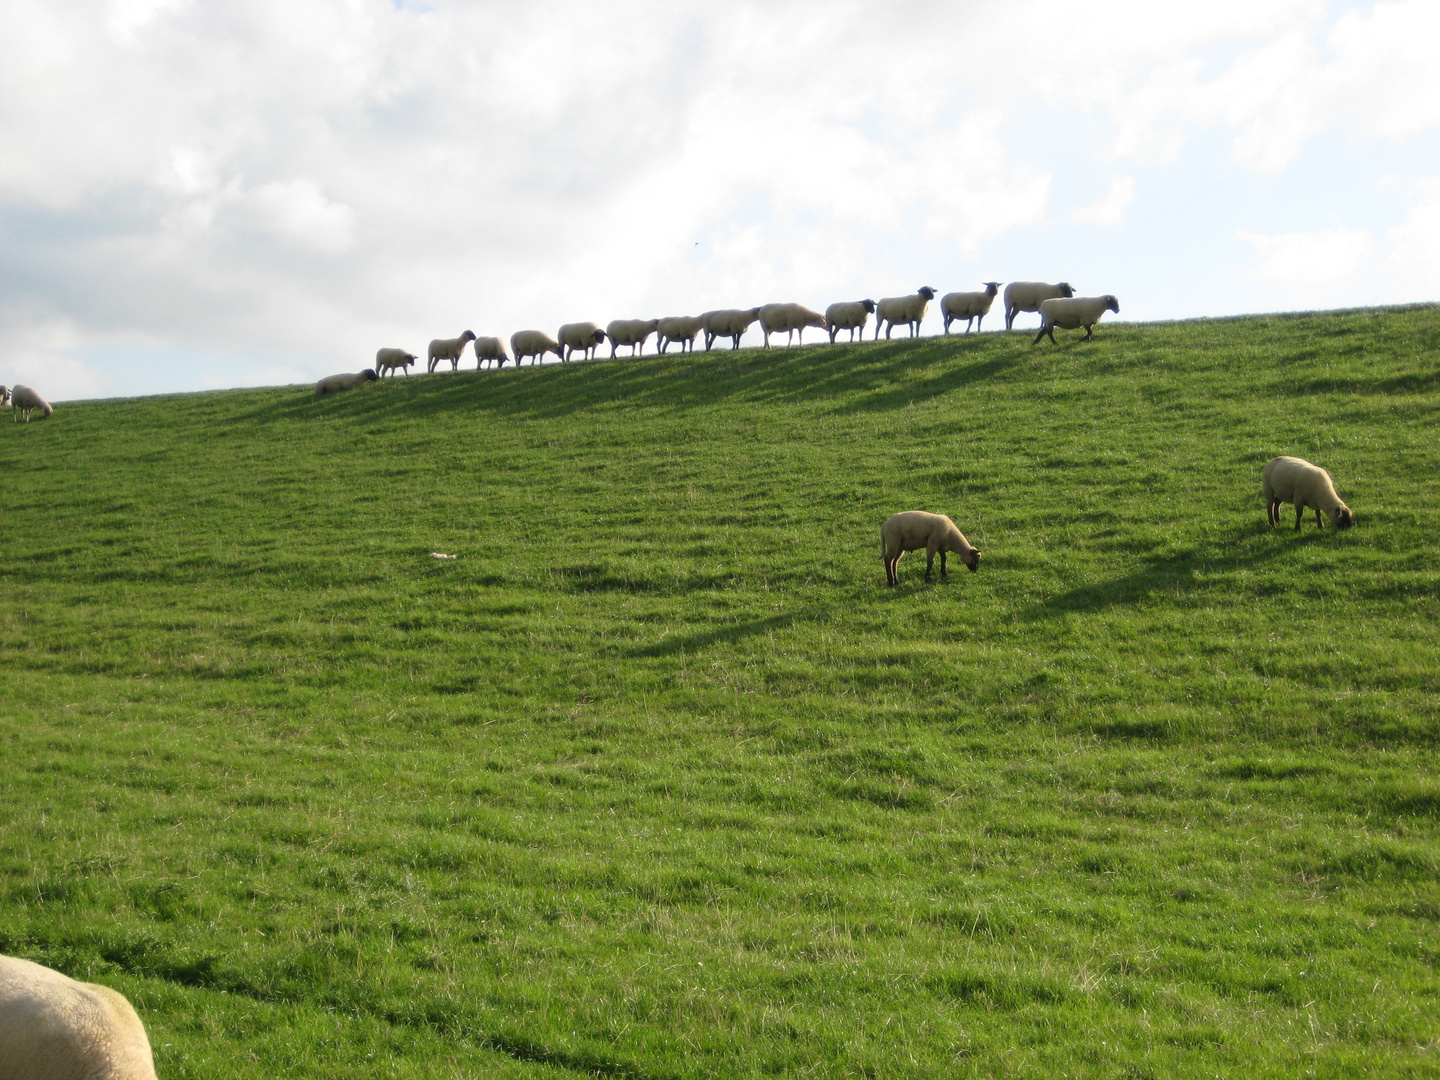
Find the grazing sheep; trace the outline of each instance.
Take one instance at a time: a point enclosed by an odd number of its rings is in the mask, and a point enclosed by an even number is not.
[[[375,369],[382,378],[388,370],[393,378],[393,371],[398,368],[403,370],[408,377],[408,367],[417,361],[416,356],[401,348],[382,348],[377,351]]]
[[[849,330],[851,343],[855,338],[855,331],[859,330],[863,342],[863,330],[867,323],[869,315],[876,311],[876,303],[869,298],[861,301],[849,302],[837,302],[827,307],[824,318],[829,332],[830,341],[833,345],[838,330]]]
[[[10,389],[9,399],[12,409],[12,419],[18,421],[22,416],[28,424],[32,410],[39,409],[44,417],[51,417],[54,408],[40,396],[33,388],[23,385],[17,385]]]
[[[909,511],[895,514],[886,521],[881,529],[882,551],[888,585],[894,587],[898,582],[897,563],[905,552],[925,548],[927,553],[926,583],[930,582],[935,554],[940,553],[942,577],[947,577],[946,552],[955,552],[973,573],[978,569],[982,552],[972,546],[948,516],[921,511]]]
[[[322,396],[332,393],[357,387],[366,382],[377,380],[378,376],[374,369],[366,369],[357,373],[348,373],[338,374],[323,378],[316,383],[315,396]]]
[[[944,324],[944,334],[949,335],[951,323],[962,318],[967,320],[966,334],[970,332],[971,322],[975,324],[976,332],[979,332],[984,317],[990,310],[1000,284],[992,281],[984,283],[986,287],[984,292],[955,292],[947,294],[942,298],[940,306]]]
[[[708,353],[713,343],[718,337],[730,337],[733,341],[733,348],[738,350],[740,338],[759,317],[760,307],[755,307],[750,309],[724,309],[707,312],[701,315],[702,326],[705,336],[705,348]]]
[[[517,368],[525,357],[532,357],[532,365],[541,363],[545,353],[552,352],[563,360],[562,347],[557,342],[542,331],[527,330],[514,333],[511,338],[511,346]]]
[[[587,360],[592,359],[596,346],[605,341],[606,335],[594,322],[581,322],[561,325],[557,334],[558,341],[566,351],[561,360],[568,361],[575,350],[581,351]]]
[[[698,317],[674,317],[659,319],[657,327],[657,346],[661,354],[666,353],[668,344],[672,342],[680,342],[683,352],[687,350],[693,351],[695,337],[702,328],[702,319]]]
[[[467,329],[460,337],[452,339],[433,339],[428,345],[428,371],[433,373],[440,360],[449,360],[452,364],[452,372],[457,371],[460,358],[466,345],[475,339],[474,333]]]
[[[1006,315],[1006,329],[1011,330],[1015,315],[1021,311],[1039,312],[1041,303],[1050,298],[1069,298],[1074,296],[1074,289],[1067,281],[1053,284],[1042,282],[1011,282],[1006,288],[1004,294],[1004,303]]]
[[[615,358],[618,345],[631,345],[633,355],[643,355],[643,345],[650,335],[656,331],[660,320],[630,319],[628,320],[614,320],[607,325],[606,331],[612,346],[611,357]]]
[[[803,329],[810,326],[827,329],[824,316],[798,303],[776,303],[762,306],[759,310],[758,317],[764,337],[764,347],[770,348],[769,337],[771,333],[783,331],[787,333],[787,348],[791,343],[794,334],[797,330],[800,335],[800,344],[803,344]]]
[[[1305,460],[1283,455],[1268,462],[1262,472],[1262,482],[1270,527],[1278,527],[1280,504],[1287,502],[1292,503],[1296,510],[1295,531],[1300,531],[1305,507],[1314,508],[1317,527],[1323,529],[1322,511],[1331,518],[1337,529],[1346,530],[1354,524],[1353,511],[1338,497],[1332,479],[1326,470]]]
[[[877,323],[875,340],[878,340],[881,324],[886,324],[886,337],[889,341],[894,324],[906,323],[910,328],[912,338],[918,336],[920,324],[924,317],[929,303],[935,296],[935,290],[927,285],[918,290],[916,294],[882,299],[877,306]]]
[[[1119,314],[1118,301],[1112,294],[1096,297],[1052,298],[1042,302],[1040,306],[1042,325],[1032,344],[1038,344],[1042,337],[1048,336],[1055,344],[1054,330],[1057,326],[1064,329],[1086,328],[1085,342],[1093,337],[1093,327],[1107,310]]]
[[[473,349],[477,362],[478,371],[486,359],[492,361],[492,367],[499,367],[510,358],[505,350],[504,344],[499,337],[477,337],[473,344]]]
[[[79,982],[49,968],[21,959],[0,955],[0,1076],[8,1080],[156,1080],[152,1052],[144,1027],[134,1009],[122,995],[108,987]]]

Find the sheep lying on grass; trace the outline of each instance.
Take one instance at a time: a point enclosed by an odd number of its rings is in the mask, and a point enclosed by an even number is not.
[[[917,293],[901,297],[884,298],[879,303],[877,309],[877,323],[875,339],[878,340],[881,325],[885,323],[886,337],[888,341],[894,325],[903,323],[909,325],[911,338],[918,336],[920,324],[924,317],[929,303],[935,296],[935,290],[927,285],[919,289]]]
[[[978,569],[982,552],[972,546],[951,519],[944,515],[920,511],[909,511],[895,514],[886,521],[881,529],[882,553],[888,585],[894,587],[898,582],[897,563],[905,552],[925,548],[927,552],[926,583],[931,582],[935,554],[940,553],[942,577],[947,577],[946,552],[955,552],[973,573]]]
[[[707,312],[700,316],[705,337],[705,350],[709,352],[713,343],[718,337],[730,337],[733,341],[733,349],[738,349],[741,337],[759,317],[760,307],[755,307],[750,309],[724,309]]]
[[[1279,525],[1279,511],[1281,503],[1292,503],[1296,511],[1295,531],[1300,531],[1304,510],[1308,507],[1314,510],[1318,529],[1323,529],[1322,512],[1331,518],[1337,529],[1348,529],[1354,522],[1352,510],[1338,497],[1331,478],[1326,470],[1305,460],[1289,456],[1280,456],[1268,462],[1261,473],[1268,520],[1272,528]]]
[[[1042,325],[1032,344],[1037,344],[1046,335],[1055,344],[1054,330],[1057,326],[1064,329],[1086,328],[1085,342],[1093,337],[1093,327],[1107,310],[1118,314],[1118,300],[1111,294],[1098,297],[1053,298],[1043,301],[1040,306]]]
[[[417,361],[416,355],[400,348],[388,348],[380,348],[376,354],[375,370],[382,378],[388,370],[392,376],[395,369],[402,369],[408,377],[408,367]]]
[[[12,407],[12,419],[17,420],[22,416],[28,424],[32,410],[39,409],[43,417],[49,418],[53,413],[53,407],[33,388],[23,385],[16,385],[9,391],[9,400]]]
[[[581,351],[587,360],[592,359],[597,345],[605,341],[606,335],[594,322],[582,322],[561,325],[557,334],[558,341],[566,351],[561,360],[568,361],[575,350]]]
[[[477,363],[478,371],[486,360],[492,361],[492,367],[502,366],[509,358],[501,339],[497,337],[477,337],[474,342],[473,349]]]
[[[428,345],[428,371],[433,373],[439,361],[448,359],[452,364],[452,372],[458,370],[458,365],[466,344],[475,339],[474,333],[467,329],[460,337],[452,339],[433,339]]]
[[[844,329],[850,332],[850,342],[854,341],[857,328],[861,333],[861,338],[863,342],[863,330],[868,320],[869,315],[875,312],[876,304],[871,298],[859,301],[834,303],[827,307],[824,318],[829,331],[830,343],[834,343],[837,331]]]
[[[156,1080],[152,1051],[142,1023],[125,997],[108,987],[75,981],[56,971],[22,959],[0,956],[0,1076],[7,1080]]]
[[[532,364],[539,364],[546,352],[552,352],[563,359],[562,348],[557,342],[542,331],[527,330],[514,332],[511,338],[511,347],[517,368],[524,357],[532,357]]]
[[[827,329],[824,316],[798,303],[776,303],[762,306],[759,310],[758,317],[764,337],[764,347],[770,348],[769,338],[771,333],[783,331],[787,333],[787,348],[791,343],[794,334],[797,330],[800,335],[800,342],[803,346],[803,328],[811,326]]]
[[[657,346],[660,353],[665,353],[669,343],[679,342],[683,351],[693,351],[695,337],[703,327],[701,317],[687,317],[662,318],[657,323]]]
[[[951,323],[963,318],[967,320],[966,333],[970,332],[971,322],[975,324],[976,332],[979,332],[984,316],[990,311],[1000,283],[991,281],[984,283],[986,287],[984,292],[954,292],[946,294],[942,299],[940,304],[944,325],[944,334],[949,335]]]
[[[633,355],[643,355],[643,345],[650,335],[657,330],[659,319],[629,319],[627,320],[614,320],[607,325],[606,331],[611,343],[611,358],[615,357],[618,346],[631,345]]]
[[[378,376],[374,369],[366,369],[357,373],[346,373],[329,376],[318,381],[315,388],[315,396],[322,396],[332,393],[357,387],[366,382],[377,380]]]
[[[1048,299],[1073,297],[1074,293],[1073,287],[1067,282],[1054,283],[1040,282],[1018,282],[1008,284],[1004,293],[1004,303],[1006,315],[1006,330],[1012,329],[1014,317],[1021,311],[1039,312],[1041,303]]]

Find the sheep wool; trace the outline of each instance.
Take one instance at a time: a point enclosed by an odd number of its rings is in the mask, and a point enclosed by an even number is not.
[[[803,346],[803,329],[811,326],[826,329],[825,318],[819,313],[797,303],[775,303],[759,307],[758,317],[764,337],[764,347],[770,348],[770,334],[783,331],[787,333],[787,347],[791,344],[794,333],[798,331],[800,335],[800,342]]]
[[[693,351],[695,337],[702,328],[702,319],[696,316],[661,318],[657,325],[657,347],[662,354],[666,352],[669,343],[678,342],[681,346],[682,353],[688,350]]]
[[[1074,296],[1073,287],[1067,282],[1054,283],[1026,281],[1022,282],[1016,281],[1007,285],[1004,294],[1004,303],[1006,315],[1006,330],[1012,329],[1014,318],[1020,311],[1038,312],[1043,301],[1053,298],[1069,298]]]
[[[991,310],[1000,282],[985,282],[985,290],[981,292],[954,292],[946,294],[941,301],[941,312],[944,322],[944,334],[949,335],[951,323],[964,318],[967,322],[965,333],[969,333],[972,321],[978,334],[984,317]]]
[[[428,345],[428,371],[433,373],[440,359],[452,362],[452,372],[458,370],[458,365],[466,344],[475,339],[474,333],[467,329],[460,337],[451,339],[433,339]]]
[[[587,360],[592,359],[597,345],[605,341],[606,335],[594,322],[582,322],[561,325],[556,338],[565,350],[562,360],[569,360],[574,351],[581,351]]]
[[[544,332],[535,330],[516,331],[511,337],[511,347],[517,368],[524,357],[532,357],[532,365],[541,363],[545,353],[550,352],[563,359],[561,345]]]
[[[867,323],[869,315],[874,313],[876,309],[875,301],[868,299],[859,301],[834,303],[828,306],[824,316],[832,345],[839,330],[849,330],[851,343],[855,338],[855,331],[859,329],[863,342],[863,330]]]
[[[143,1026],[134,1009],[122,995],[107,987],[79,982],[49,968],[21,959],[0,955],[0,1076],[7,1080],[156,1080],[151,1048]]]
[[[627,319],[611,321],[605,331],[611,342],[611,359],[616,356],[617,347],[623,345],[631,345],[632,355],[643,355],[644,342],[658,327],[659,319]]]
[[[408,367],[417,361],[416,355],[400,348],[386,347],[378,350],[376,354],[375,370],[382,378],[388,370],[392,376],[395,369],[401,369],[408,377]]]
[[[492,367],[502,366],[509,358],[502,341],[499,337],[477,337],[474,342],[473,349],[477,362],[478,371],[486,360],[492,361]]]
[[[918,336],[920,324],[924,318],[929,302],[935,298],[935,290],[927,285],[919,289],[916,293],[901,297],[884,298],[878,304],[875,340],[878,340],[881,324],[885,325],[886,339],[890,340],[892,330],[894,325],[903,323],[909,325],[911,338]]]
[[[704,313],[701,317],[703,330],[705,334],[705,348],[708,353],[716,338],[727,337],[733,340],[733,349],[738,349],[741,337],[759,317],[760,309],[758,306],[750,309],[722,309]]]
[[[28,424],[32,411],[38,409],[46,419],[53,414],[53,407],[33,388],[23,385],[16,385],[10,389],[9,400],[12,407],[12,419],[17,421],[22,417]]]
[[[1049,336],[1052,343],[1056,343],[1053,330],[1057,327],[1065,329],[1078,329],[1083,327],[1086,331],[1085,342],[1093,337],[1093,327],[1107,310],[1118,314],[1118,300],[1112,295],[1093,297],[1053,298],[1043,301],[1040,306],[1042,325],[1032,344],[1038,344],[1042,337]]]
[[[946,552],[955,552],[972,572],[977,571],[982,552],[972,546],[948,516],[922,511],[908,511],[895,514],[886,521],[881,529],[882,558],[885,564],[887,584],[892,587],[898,583],[897,563],[905,552],[924,548],[927,552],[926,583],[931,581],[935,554],[940,553],[942,577],[947,577]]]
[[[315,396],[321,396],[357,387],[366,382],[377,380],[378,376],[374,369],[366,369],[357,373],[345,373],[329,376],[318,381],[315,388]]]
[[[1279,525],[1281,503],[1292,503],[1296,511],[1295,531],[1300,532],[1304,509],[1314,509],[1317,528],[1324,529],[1322,511],[1341,530],[1350,528],[1354,522],[1353,512],[1338,496],[1331,477],[1326,470],[1303,459],[1282,455],[1269,461],[1262,471],[1262,483],[1267,509],[1267,518],[1272,528]]]

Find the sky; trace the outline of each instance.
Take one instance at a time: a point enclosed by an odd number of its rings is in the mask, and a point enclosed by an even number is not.
[[[795,300],[821,310],[833,301],[980,288],[985,280],[1069,280],[1080,295],[1116,294],[1123,320],[1153,320],[1440,300],[1440,4],[1434,1],[1212,0],[1197,5],[1061,0],[982,2],[501,2],[358,0],[7,0],[0,8],[0,382],[32,384],[52,401],[302,382],[371,365],[381,345],[424,353],[430,338],[557,328],[562,322],[671,315]],[[941,331],[934,305],[923,332]],[[1004,328],[998,304],[985,329]]]

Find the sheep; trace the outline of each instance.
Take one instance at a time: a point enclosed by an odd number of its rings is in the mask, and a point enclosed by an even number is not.
[[[1282,502],[1292,503],[1296,510],[1295,532],[1300,532],[1304,509],[1308,506],[1315,510],[1317,528],[1323,529],[1322,510],[1340,530],[1349,529],[1354,523],[1353,511],[1338,497],[1332,479],[1326,470],[1305,460],[1284,455],[1268,462],[1262,472],[1262,482],[1269,524],[1272,528],[1278,526],[1280,518],[1279,509]]]
[[[568,361],[575,350],[582,351],[586,360],[592,359],[596,346],[606,340],[606,334],[593,322],[562,324],[557,334],[557,339],[566,351],[562,359]]]
[[[357,373],[346,373],[329,376],[318,381],[315,388],[315,396],[322,396],[332,393],[357,387],[366,382],[377,380],[378,376],[374,369],[367,368]]]
[[[156,1080],[151,1047],[140,1018],[125,997],[108,987],[76,981],[59,972],[26,960],[0,955],[0,1076],[10,1080]]]
[[[1055,343],[1054,328],[1075,329],[1083,327],[1087,330],[1084,342],[1093,337],[1093,327],[1107,310],[1119,314],[1118,301],[1112,294],[1096,297],[1053,298],[1043,301],[1040,306],[1042,325],[1031,345],[1038,344],[1042,337],[1048,336]]]
[[[949,335],[951,323],[965,317],[967,321],[966,333],[970,333],[971,323],[974,323],[976,332],[980,331],[984,316],[990,311],[1000,283],[992,281],[984,283],[986,289],[982,292],[954,292],[946,294],[942,299],[940,306],[944,324],[944,334]]]
[[[545,353],[552,352],[563,360],[562,347],[557,342],[542,331],[524,330],[512,334],[510,343],[517,368],[524,357],[532,357],[532,365],[541,363]]]
[[[772,332],[787,331],[787,347],[791,344],[792,337],[797,330],[800,335],[800,342],[803,346],[803,331],[805,327],[812,326],[827,329],[824,316],[798,303],[775,303],[762,306],[759,310],[758,317],[764,337],[764,346],[770,348],[769,337]]]
[[[428,371],[433,373],[440,360],[449,360],[452,364],[452,372],[457,371],[460,358],[467,343],[475,339],[474,333],[467,329],[460,337],[452,339],[433,339],[428,345]]]
[[[379,349],[376,354],[375,370],[382,378],[388,370],[393,378],[393,371],[398,368],[403,370],[408,377],[408,367],[417,361],[417,357],[404,349],[387,347]]]
[[[875,301],[868,299],[859,301],[834,303],[828,306],[824,316],[832,345],[838,330],[849,330],[851,343],[855,338],[855,331],[859,330],[863,342],[863,331],[869,316],[876,311]]]
[[[659,319],[629,319],[612,321],[607,325],[606,332],[611,342],[611,359],[616,356],[617,347],[621,345],[631,345],[632,355],[643,354],[644,343],[658,328]]]
[[[0,385],[0,406],[10,403],[11,395],[10,389],[8,386]]]
[[[926,312],[928,304],[935,296],[935,290],[927,285],[919,289],[916,294],[882,299],[877,306],[877,322],[875,340],[878,340],[881,324],[886,324],[886,337],[889,341],[894,324],[902,323],[909,325],[912,338],[918,336],[920,324]]]
[[[492,361],[492,367],[501,367],[509,358],[502,341],[499,337],[477,337],[472,345],[477,364],[478,371],[486,359]]]
[[[1012,329],[1014,317],[1020,311],[1038,312],[1043,301],[1053,298],[1069,298],[1074,296],[1074,289],[1067,281],[1053,284],[1042,282],[1012,282],[1005,288],[1004,301],[1006,316],[1006,330]]]
[[[972,572],[977,572],[982,553],[972,546],[948,516],[921,511],[909,511],[895,514],[886,521],[881,529],[882,553],[888,585],[894,587],[898,582],[897,563],[905,552],[922,548],[927,549],[927,566],[924,581],[930,583],[935,555],[940,553],[942,577],[947,577],[946,552],[956,552]]]
[[[24,385],[17,385],[10,389],[9,399],[12,407],[12,419],[18,421],[22,416],[28,424],[32,410],[39,409],[44,417],[49,418],[53,413],[53,407],[41,397],[39,393],[32,388]]]
[[[694,339],[702,328],[702,320],[699,316],[663,318],[657,322],[657,345],[660,353],[665,353],[670,342],[680,342],[683,354],[687,349],[693,351]]]
[[[705,348],[708,353],[717,337],[730,337],[733,341],[733,348],[738,350],[740,338],[759,317],[760,307],[747,309],[724,309],[707,312],[700,317],[706,340]]]

